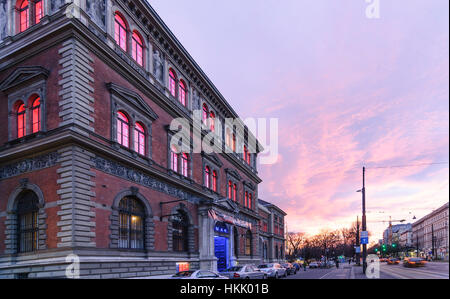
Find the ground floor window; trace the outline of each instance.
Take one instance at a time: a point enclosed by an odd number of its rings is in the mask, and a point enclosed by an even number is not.
[[[119,242],[119,248],[128,249],[144,249],[144,220],[145,214],[144,209],[142,205],[138,200],[134,198],[127,198],[122,199],[119,206],[119,219],[120,223]]]

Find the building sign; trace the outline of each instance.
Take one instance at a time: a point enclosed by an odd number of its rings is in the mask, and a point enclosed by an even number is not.
[[[217,221],[220,221],[231,224],[241,227],[245,228],[250,229],[252,228],[252,224],[246,221],[241,220],[231,216],[227,215],[221,213],[211,209],[208,213],[210,218],[211,218]]]
[[[183,263],[176,263],[176,265],[177,273],[185,271],[189,271],[190,267],[190,264],[185,262],[181,262]]]
[[[229,230],[226,224],[222,222],[217,222],[217,224],[216,224],[214,229],[215,231],[216,232],[225,234],[229,234]]]

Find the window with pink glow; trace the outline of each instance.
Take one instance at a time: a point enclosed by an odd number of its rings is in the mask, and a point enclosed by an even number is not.
[[[231,148],[232,142],[231,136],[231,132],[229,128],[227,128],[226,131],[226,145]]]
[[[145,130],[143,125],[139,123],[136,123],[134,133],[134,144],[135,142],[134,150],[141,155],[145,155],[146,148],[145,144],[146,144]]]
[[[231,201],[233,195],[232,190],[232,181],[229,181],[228,184],[228,197]]]
[[[202,117],[204,125],[207,125],[209,110],[207,105],[205,103],[203,106],[203,112]]]
[[[252,193],[249,193],[248,206],[249,209],[252,209]]]
[[[124,113],[119,111],[117,114],[117,140],[119,144],[125,147],[129,148],[129,121],[127,117]]]
[[[174,172],[178,172],[178,156],[179,158],[178,149],[174,146],[172,146],[171,151],[171,155],[172,169]]]
[[[236,152],[236,136],[237,135],[233,134],[232,144],[232,148],[233,152]]]
[[[182,175],[186,177],[189,177],[189,155],[185,153],[183,153],[182,158]]]
[[[210,169],[207,165],[205,168],[205,186],[208,188],[210,188],[210,178],[211,174]]]
[[[233,199],[236,203],[237,199],[237,186],[238,185],[234,184],[233,189]]]
[[[43,1],[41,0],[39,0],[35,2],[35,23],[38,24],[43,16],[44,16],[43,3]]]
[[[118,45],[125,51],[127,51],[127,26],[123,17],[118,13],[116,13],[115,18],[115,40]]]
[[[245,192],[244,203],[244,207],[248,207],[248,192]]]
[[[22,103],[20,103],[17,110],[17,137],[20,138],[24,137],[26,134],[26,124],[25,126],[26,112],[25,105]]]
[[[19,16],[20,32],[22,32],[28,29],[29,27],[29,4],[28,0],[23,0],[18,7]]]
[[[169,72],[169,90],[170,94],[174,97],[176,97],[176,84],[177,80],[176,77],[176,73],[172,70],[174,69],[170,69]]]
[[[141,66],[143,66],[143,43],[142,39],[139,34],[135,31],[134,30],[132,37],[132,56],[135,61]]]
[[[215,117],[216,117],[214,112],[211,111],[210,114],[210,128],[211,132],[215,132]]]
[[[40,97],[38,96],[36,96],[33,102],[31,110],[32,118],[32,132],[33,134],[39,132],[41,129],[41,108]]]
[[[217,172],[215,171],[213,171],[212,176],[212,187],[213,191],[217,192]]]
[[[179,93],[179,97],[180,103],[184,106],[186,106],[187,102],[186,101],[186,85],[183,80],[180,80],[179,88],[180,86]]]

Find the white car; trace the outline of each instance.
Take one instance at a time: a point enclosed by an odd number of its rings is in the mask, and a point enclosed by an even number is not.
[[[283,267],[278,263],[271,263],[269,264],[263,264],[258,266],[259,269],[264,273],[266,273],[268,278],[273,278],[277,279],[281,277],[287,277],[287,272],[285,268]]]
[[[228,279],[228,277],[223,276],[215,272],[207,270],[198,270],[196,271],[183,271],[179,272],[171,277],[169,278],[172,279]]]

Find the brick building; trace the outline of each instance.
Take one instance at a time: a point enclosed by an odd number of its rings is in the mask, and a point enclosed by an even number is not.
[[[286,244],[285,235],[284,217],[286,216],[286,213],[276,206],[270,203],[260,199],[259,202],[260,228],[260,254],[262,262],[283,262],[285,259],[285,248]]]
[[[257,155],[263,150],[232,108],[147,2],[134,0],[0,0],[0,158],[0,278],[27,277],[65,277],[66,268],[75,260],[66,258],[74,254],[78,257],[81,278],[138,277],[171,274],[180,269],[220,269],[238,263],[257,263],[261,262],[258,197]],[[185,119],[195,128],[181,135],[170,123],[177,118]],[[204,138],[213,139],[213,143],[200,144]],[[197,114],[200,126],[194,127]],[[235,120],[230,126],[225,119]]]

